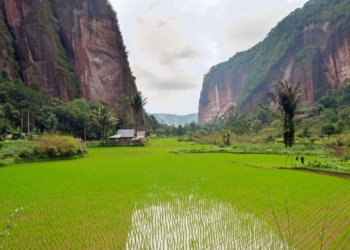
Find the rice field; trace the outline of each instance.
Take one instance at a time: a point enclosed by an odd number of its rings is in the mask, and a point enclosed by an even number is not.
[[[0,169],[0,233],[6,225],[6,221],[16,208],[23,206],[24,209],[16,220],[17,227],[10,230],[11,235],[4,238],[4,249],[321,249],[350,249],[350,184],[348,180],[333,177],[295,171],[274,169],[273,166],[284,166],[289,160],[282,156],[265,155],[203,154],[173,154],[168,152],[181,148],[202,147],[184,142],[180,143],[173,139],[152,140],[150,146],[139,148],[91,148],[89,157],[77,160],[23,164]],[[250,162],[260,168],[247,166]]]

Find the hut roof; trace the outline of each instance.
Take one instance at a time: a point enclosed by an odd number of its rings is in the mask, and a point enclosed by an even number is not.
[[[137,131],[137,136],[132,139],[133,140],[138,140],[146,137],[146,132],[144,131]]]
[[[124,130],[118,130],[117,135],[120,135],[119,139],[120,138],[133,138],[134,136],[135,129],[126,129]]]

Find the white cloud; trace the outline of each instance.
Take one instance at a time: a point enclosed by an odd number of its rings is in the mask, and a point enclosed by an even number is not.
[[[243,1],[237,0],[109,0],[116,8],[122,32],[127,49],[131,51],[130,61],[137,80],[137,86],[148,98],[147,111],[154,113],[158,112],[183,114],[197,112],[199,98],[202,82],[202,76],[207,73],[211,66],[226,60],[238,51],[248,49],[263,39],[274,26],[285,16],[294,9],[303,5],[308,0],[249,0]]]
[[[233,17],[229,21],[222,29],[219,33],[219,36],[222,40],[223,44],[225,48],[229,54],[233,55],[237,52],[246,50],[250,48],[256,44],[264,39],[271,29],[277,25],[277,23],[290,13],[290,8],[284,5],[276,5],[271,7],[257,11],[256,11]]]

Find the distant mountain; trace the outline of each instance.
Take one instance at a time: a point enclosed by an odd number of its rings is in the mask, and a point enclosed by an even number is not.
[[[198,123],[198,113],[194,113],[196,114],[181,115],[167,114],[149,114],[152,115],[156,118],[158,122],[162,124],[173,125],[177,126],[180,125],[184,126],[186,123],[189,124],[192,122]]]

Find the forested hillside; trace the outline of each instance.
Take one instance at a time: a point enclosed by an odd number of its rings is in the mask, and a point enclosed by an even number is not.
[[[227,61],[215,66],[205,75],[199,105],[199,124],[215,122],[232,105],[245,110],[249,110],[259,102],[267,103],[266,93],[274,82],[284,79],[293,82],[301,81],[304,86],[304,93],[303,100],[313,102],[319,99],[330,89],[336,89],[347,83],[350,78],[350,0],[311,0],[305,4],[303,8],[293,11],[268,33],[265,39],[249,50],[237,53]]]
[[[116,14],[108,0],[34,0],[30,1],[14,0],[0,0],[0,58],[0,140],[11,134],[15,137],[24,137],[29,138],[42,133],[56,131],[88,139],[100,139],[103,135],[99,126],[92,121],[93,113],[102,110],[107,111],[102,115],[110,115],[119,119],[117,124],[110,124],[111,132],[119,128],[134,128],[137,120],[140,130],[144,128],[143,112],[137,112],[131,105],[131,98],[139,93],[136,86],[136,79],[133,75],[129,66],[128,57],[119,26]]]
[[[198,114],[181,115],[167,114],[152,114],[157,120],[160,124],[173,125],[177,126],[181,125],[184,126],[185,124],[189,124],[192,122],[198,123]]]

